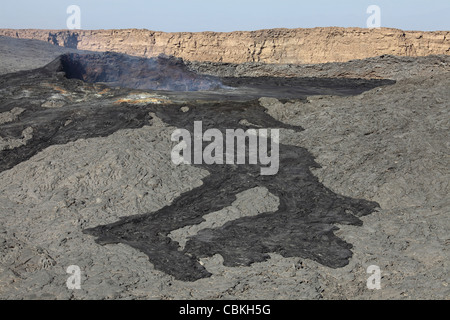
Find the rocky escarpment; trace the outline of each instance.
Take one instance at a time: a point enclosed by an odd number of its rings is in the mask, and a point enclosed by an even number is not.
[[[362,59],[386,54],[400,56],[421,56],[445,54],[450,56],[450,31],[429,32],[415,31],[406,31],[385,28],[379,29],[344,28],[330,27],[328,28],[298,29],[273,29],[253,31],[240,31],[227,33],[209,32],[194,33],[190,32],[168,33],[137,29],[113,30],[24,30],[2,29],[0,35],[18,38],[35,39],[70,48],[97,51],[113,51],[141,57],[154,57],[162,53],[179,57],[189,61],[204,61],[234,63],[253,62],[276,63],[314,63],[343,62],[355,59]]]

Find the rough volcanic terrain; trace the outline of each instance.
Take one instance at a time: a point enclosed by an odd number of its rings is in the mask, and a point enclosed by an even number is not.
[[[0,95],[0,294],[2,298],[94,299],[412,299],[449,299],[449,177],[450,125],[449,56],[432,56],[419,58],[384,56],[358,61],[317,65],[264,65],[257,62],[237,65],[206,62],[186,63],[176,58],[162,57],[149,60],[109,53],[60,52],[60,47],[33,42],[33,47],[48,53],[46,59],[35,57],[36,69],[27,71],[20,59],[3,52],[21,52],[28,58],[29,40],[2,38],[1,64]],[[193,133],[193,122],[203,120],[204,129],[280,128],[280,170],[276,176],[260,176],[260,165],[175,165],[169,156],[176,143],[170,140],[175,129],[183,128]],[[75,264],[82,269],[81,290],[68,290],[66,268]],[[382,270],[381,290],[368,290],[366,268],[374,264]],[[134,68],[125,75],[129,63],[151,66],[140,74]]]

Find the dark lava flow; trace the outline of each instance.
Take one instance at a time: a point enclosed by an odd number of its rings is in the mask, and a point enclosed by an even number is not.
[[[157,269],[161,270],[181,280],[192,281],[211,275],[198,261],[198,258],[221,254],[226,266],[245,266],[268,259],[268,253],[276,252],[285,257],[310,258],[332,268],[345,266],[352,254],[350,245],[334,235],[334,223],[358,225],[363,225],[358,216],[370,214],[378,205],[373,202],[348,198],[336,194],[324,187],[310,171],[310,167],[318,167],[312,156],[305,148],[279,144],[280,168],[278,174],[271,176],[261,176],[259,165],[197,165],[209,171],[210,175],[203,179],[203,185],[183,194],[171,204],[156,212],[125,218],[115,223],[86,230],[84,231],[99,238],[95,241],[101,244],[124,243],[144,252]],[[223,132],[228,128],[279,128],[303,130],[299,127],[293,127],[277,121],[268,115],[256,101],[243,103],[226,103],[199,105],[188,105],[190,109],[187,113],[182,112],[179,106],[159,106],[154,108],[156,115],[168,124],[181,128],[187,128],[193,135],[193,122],[199,120],[203,120],[203,129],[216,128]],[[280,203],[279,208],[276,212],[263,213],[253,217],[245,217],[227,223],[219,228],[202,230],[187,242],[184,250],[180,251],[177,243],[167,236],[172,231],[186,226],[198,224],[204,221],[202,216],[231,205],[236,199],[236,194],[254,187],[266,187],[270,192],[279,197]],[[241,119],[249,119],[256,127],[239,124]]]
[[[335,236],[336,223],[358,225],[363,224],[359,218],[374,211],[378,205],[374,202],[346,197],[336,194],[321,184],[309,169],[318,166],[309,152],[305,148],[279,144],[280,164],[279,172],[273,176],[261,176],[259,165],[197,165],[210,173],[203,181],[203,185],[183,194],[170,205],[155,212],[127,217],[115,223],[89,229],[84,232],[97,237],[98,244],[115,243],[124,243],[144,252],[156,268],[184,281],[194,281],[211,275],[199,262],[199,258],[221,253],[227,266],[247,265],[268,259],[268,253],[278,253],[285,257],[309,258],[332,268],[345,266],[352,254],[350,244]],[[113,100],[134,90],[121,88],[111,89],[110,94],[102,96],[98,93],[106,90],[105,86],[86,83],[75,79],[68,79],[63,75],[70,71],[61,58],[43,68],[7,75],[0,78],[0,112],[6,112],[18,107],[25,109],[16,120],[0,124],[0,135],[3,139],[20,138],[25,127],[33,127],[33,137],[22,146],[0,151],[0,172],[11,168],[49,146],[91,137],[107,136],[121,129],[139,128],[152,122],[148,112],[153,112],[167,124],[193,132],[194,121],[203,121],[203,131],[213,127],[222,131],[226,129],[272,128],[303,129],[282,123],[269,116],[256,100],[233,102],[222,99],[215,102],[193,102],[189,91],[185,94],[183,103],[138,106],[126,103],[114,104]],[[278,211],[233,220],[219,228],[202,230],[188,240],[183,251],[168,235],[173,231],[183,227],[202,223],[204,215],[231,205],[236,199],[236,194],[257,186],[265,187],[280,199]],[[322,86],[346,87],[346,94],[356,94],[362,92],[361,81],[344,80],[345,86],[340,84],[340,79],[322,81]],[[69,93],[61,107],[49,109],[43,108],[36,101],[45,101],[60,92]],[[365,81],[367,89],[385,83]],[[189,106],[189,112],[180,111],[181,106]],[[265,79],[257,79],[253,82],[261,83]],[[316,83],[319,87],[321,79],[315,79]],[[297,98],[305,97],[303,91]],[[236,79],[233,83],[239,83],[242,79]],[[244,119],[253,125],[245,125]],[[171,161],[169,149],[167,161]]]

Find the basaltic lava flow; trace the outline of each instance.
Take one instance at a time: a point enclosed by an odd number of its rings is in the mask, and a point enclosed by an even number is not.
[[[4,137],[22,137],[27,127],[33,127],[29,137],[19,147],[2,149],[0,168],[3,172],[30,158],[46,147],[92,137],[107,136],[119,130],[138,128],[152,124],[152,114],[171,126],[187,129],[192,134],[194,121],[203,121],[204,129],[215,128],[223,132],[227,129],[278,128],[302,131],[301,127],[288,125],[272,118],[256,99],[265,91],[275,96],[284,96],[287,89],[292,97],[303,99],[308,95],[332,92],[338,95],[355,95],[374,87],[394,83],[383,80],[294,78],[290,79],[258,78],[236,79],[204,76],[188,71],[181,60],[170,57],[162,57],[150,60],[109,53],[83,55],[73,54],[63,55],[43,68],[6,75],[0,81],[1,92],[0,111],[7,111],[15,107],[23,109],[18,120],[0,125]],[[310,168],[319,166],[305,148],[279,143],[280,165],[278,173],[273,176],[261,176],[259,165],[195,165],[209,172],[202,185],[182,194],[170,204],[157,211],[129,216],[117,222],[83,230],[88,234],[95,236],[98,244],[122,243],[144,252],[155,268],[184,281],[194,281],[211,275],[199,262],[200,258],[221,254],[226,266],[246,266],[269,259],[268,253],[278,253],[285,257],[309,258],[329,267],[336,268],[345,266],[352,255],[352,245],[335,236],[336,224],[362,225],[359,217],[370,214],[378,207],[377,203],[338,195],[327,188],[311,173]],[[218,228],[201,230],[189,239],[183,249],[169,235],[172,231],[204,221],[203,216],[231,205],[238,193],[254,187],[265,187],[280,200],[278,210],[233,220]],[[28,94],[18,97],[11,94],[25,89]],[[38,106],[35,101],[46,101]]]

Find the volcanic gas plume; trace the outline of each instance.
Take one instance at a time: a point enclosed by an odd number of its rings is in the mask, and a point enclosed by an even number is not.
[[[82,80],[89,83],[105,83],[110,86],[149,90],[192,91],[205,91],[220,88],[222,83],[216,78],[211,76],[200,75],[188,70],[182,59],[170,56],[161,55],[155,58],[146,59],[109,52],[99,54],[66,54],[58,58],[61,62],[62,69],[65,73],[67,78],[74,78]]]

